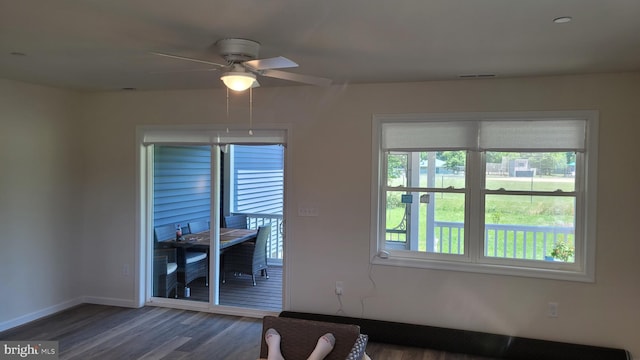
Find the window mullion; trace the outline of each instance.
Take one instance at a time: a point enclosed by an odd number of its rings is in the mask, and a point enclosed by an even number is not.
[[[481,153],[476,151],[469,151],[467,161],[467,189],[465,209],[465,222],[467,225],[465,229],[465,238],[466,246],[469,250],[469,259],[473,262],[478,262],[483,255],[484,237],[483,231],[484,227],[484,196],[483,157]]]
[[[378,249],[384,249],[386,241],[386,209],[386,201],[388,189],[388,160],[389,152],[380,150],[379,154],[383,161],[378,163],[381,168],[381,171],[378,176],[379,187],[378,208],[379,209],[378,216],[378,232],[379,236],[377,245]]]
[[[585,213],[587,207],[585,203],[586,200],[585,195],[585,179],[586,181],[584,154],[579,151],[576,155],[576,172],[575,177],[576,181],[575,186],[575,198],[574,207],[576,215],[575,217],[576,221],[574,225],[575,239],[585,239],[582,241],[575,241],[575,263],[581,265],[586,263],[585,260],[587,246],[589,246],[586,235],[586,227],[590,222]]]

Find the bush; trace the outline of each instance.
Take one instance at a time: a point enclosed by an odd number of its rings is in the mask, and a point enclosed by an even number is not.
[[[558,241],[552,250],[551,254],[554,258],[559,259],[566,262],[574,256],[575,251],[574,247],[565,241],[561,240],[562,241]]]

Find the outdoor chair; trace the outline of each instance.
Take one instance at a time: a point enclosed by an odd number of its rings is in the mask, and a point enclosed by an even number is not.
[[[154,242],[162,246],[162,242],[166,241],[175,240],[176,234],[176,227],[172,223],[167,225],[159,226],[154,228]]]
[[[209,286],[208,269],[208,255],[206,251],[189,250],[188,252],[185,248],[179,247],[177,253],[178,275],[178,281],[186,287],[193,281],[198,278],[205,277],[205,286]]]
[[[206,287],[209,283],[208,258],[208,253],[206,250],[188,249],[178,245],[176,248],[177,253],[176,260],[178,268],[177,272],[178,278],[178,282],[185,287],[194,280],[198,278],[204,277]],[[161,245],[164,242],[175,240],[175,225],[165,225],[154,228],[154,238],[157,243],[157,247],[169,247]],[[188,226],[186,222],[182,230],[183,235],[190,234]],[[170,233],[169,229],[172,229]]]
[[[247,220],[247,216],[245,215],[231,215],[233,216],[228,216],[224,217],[224,228],[230,228],[247,229],[248,227]]]
[[[208,221],[198,221],[194,222],[189,222],[188,224],[189,232],[192,234],[208,231],[210,229]]]
[[[172,291],[177,299],[177,271],[178,267],[176,257],[176,249],[170,248],[165,249],[154,249],[153,276],[153,296],[160,297],[169,297]]]
[[[260,271],[268,280],[267,257],[266,245],[271,232],[271,225],[259,226],[257,234],[256,241],[252,242],[248,241],[231,247],[225,253],[223,268],[223,283],[226,283],[226,273],[231,272],[237,275],[246,274],[252,276],[252,285],[256,287],[255,274]]]

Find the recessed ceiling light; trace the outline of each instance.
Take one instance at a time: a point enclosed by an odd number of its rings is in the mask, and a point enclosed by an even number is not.
[[[557,24],[566,23],[572,21],[572,17],[568,16],[561,16],[563,17],[558,17],[553,19],[553,22]]]

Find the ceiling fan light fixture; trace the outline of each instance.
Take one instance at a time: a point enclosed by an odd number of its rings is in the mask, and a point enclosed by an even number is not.
[[[227,87],[232,90],[237,91],[243,91],[248,89],[253,86],[254,82],[256,81],[256,77],[254,74],[246,72],[225,72],[220,78]]]

